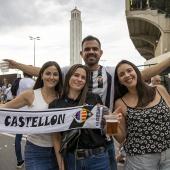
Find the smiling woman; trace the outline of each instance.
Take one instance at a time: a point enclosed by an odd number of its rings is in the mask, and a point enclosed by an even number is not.
[[[56,62],[52,61],[49,61],[44,64],[41,69],[39,73],[38,77],[32,90],[25,91],[25,92],[21,94],[11,101],[5,104],[0,106],[0,107],[5,108],[15,108],[15,109],[28,105],[30,110],[42,109],[46,109],[48,108],[48,104],[55,99],[60,97],[61,95],[63,86],[62,81],[62,77],[61,70],[59,66]],[[56,159],[52,140],[51,139],[51,134],[47,134],[46,132],[45,134],[41,133],[43,134],[38,134],[28,135],[25,147],[25,169],[28,170],[39,169],[44,170],[53,168],[57,170],[58,169],[58,165]],[[21,127],[23,125],[26,123],[30,123],[30,121],[33,126],[41,125],[39,124],[44,124],[44,122],[42,122],[41,118],[37,120],[35,116],[31,121],[30,118],[23,120],[21,115],[17,121],[15,117],[10,117],[9,115],[6,119],[6,124],[12,126],[18,126],[19,123]],[[57,118],[56,117],[52,117],[50,121],[46,116],[45,120],[50,122],[51,124],[52,118],[54,122]]]
[[[108,153],[106,150],[106,143],[105,136],[102,130],[96,129],[90,129],[77,129],[76,134],[77,134],[75,138],[74,143],[71,142],[70,147],[66,148],[62,151],[63,161],[64,159],[64,166],[63,164],[61,156],[59,153],[61,146],[61,141],[64,141],[65,136],[69,136],[72,131],[68,131],[60,133],[53,133],[53,140],[56,154],[59,166],[63,168],[70,170],[76,169],[101,170],[105,169],[106,170],[110,170],[110,161]],[[60,99],[55,99],[51,104],[50,102],[49,108],[62,108],[79,106],[84,105],[91,105],[102,104],[102,101],[99,95],[91,93],[88,93],[89,77],[89,72],[86,66],[79,64],[74,64],[69,70],[66,75],[64,85],[62,96]],[[70,126],[75,125],[80,128],[84,122],[73,121]],[[96,116],[96,122],[98,126],[98,116]],[[106,114],[108,114],[108,110],[106,107]]]
[[[141,76],[140,72],[136,66],[132,63],[123,59],[116,67],[115,72],[115,79],[114,83],[115,87],[115,109],[121,106],[123,117],[119,126],[118,134],[114,137],[121,143],[125,141],[124,145],[124,149],[126,153],[126,157],[125,170],[137,170],[142,169],[146,170],[157,169],[170,170],[170,133],[169,129],[170,125],[170,114],[168,106],[165,101],[170,102],[170,97],[165,88],[160,85],[153,87],[148,86],[143,80]],[[163,99],[162,94],[164,97]]]
[[[70,87],[71,87],[70,90],[73,91],[82,91],[80,90],[84,87],[86,80],[86,74],[85,70],[81,68],[77,68],[77,69],[71,77],[69,81]],[[74,96],[74,100],[75,99],[79,96]]]

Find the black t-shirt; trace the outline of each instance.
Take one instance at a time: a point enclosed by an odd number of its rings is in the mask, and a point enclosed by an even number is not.
[[[102,146],[106,146],[106,144],[105,135],[101,135],[101,130],[99,129],[81,129],[81,134],[79,138],[78,148],[81,149],[90,149],[97,148]],[[67,97],[68,98],[64,98],[56,99],[49,104],[49,108],[60,108],[73,107],[78,105],[79,101],[79,97],[75,100],[71,99]],[[102,104],[102,101],[99,95],[91,93],[88,93],[86,99],[85,104],[91,105]]]

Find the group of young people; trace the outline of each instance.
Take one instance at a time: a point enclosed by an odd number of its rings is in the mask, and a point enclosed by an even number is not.
[[[86,65],[78,64],[60,69],[59,65],[55,62],[47,62],[41,68],[29,66],[7,59],[11,68],[16,68],[38,77],[34,86],[33,90],[29,90],[23,93],[13,100],[1,106],[7,108],[19,108],[27,104],[30,109],[63,108],[83,105],[87,104],[91,105],[102,104],[109,108],[112,113],[116,108],[115,115],[121,112],[123,116],[119,124],[118,133],[115,137],[118,142],[122,143],[126,138],[125,149],[127,155],[125,167],[126,170],[144,170],[157,169],[168,170],[170,167],[170,133],[169,126],[170,118],[168,105],[165,102],[165,98],[170,104],[170,99],[169,95],[163,86],[155,87],[149,87],[143,82],[160,73],[170,65],[170,58],[156,65],[146,69],[140,72],[134,64],[125,60],[121,61],[116,67],[106,67],[99,65],[99,60],[103,53],[100,42],[96,37],[88,36],[82,40],[82,50],[80,53]],[[98,170],[117,170],[117,166],[115,158],[114,144],[112,136],[101,133],[101,130],[85,129],[81,131],[76,143],[66,155],[67,162],[67,166],[63,164],[63,158],[59,153],[63,133],[43,134],[39,134],[29,135],[26,143],[25,152],[25,164],[26,170],[66,169],[73,170],[73,169]]]

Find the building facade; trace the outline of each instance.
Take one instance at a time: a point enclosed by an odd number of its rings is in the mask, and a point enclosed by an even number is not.
[[[156,64],[164,60],[170,56],[170,5],[170,1],[164,0],[125,0],[126,6],[126,15],[127,23],[129,31],[129,35],[136,49],[140,54],[140,55],[146,59],[145,64],[144,62],[145,68],[150,66],[151,65]],[[164,80],[164,84],[170,94],[170,76],[167,75],[170,73],[170,67],[169,67],[160,74]]]

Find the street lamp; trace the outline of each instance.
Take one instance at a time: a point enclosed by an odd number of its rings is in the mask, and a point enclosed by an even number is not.
[[[35,40],[40,40],[40,37],[33,37],[29,36],[30,38],[30,40],[34,40],[34,67],[35,65]]]
[[[104,67],[104,62],[108,60],[101,60],[99,61],[103,61],[103,65]]]

